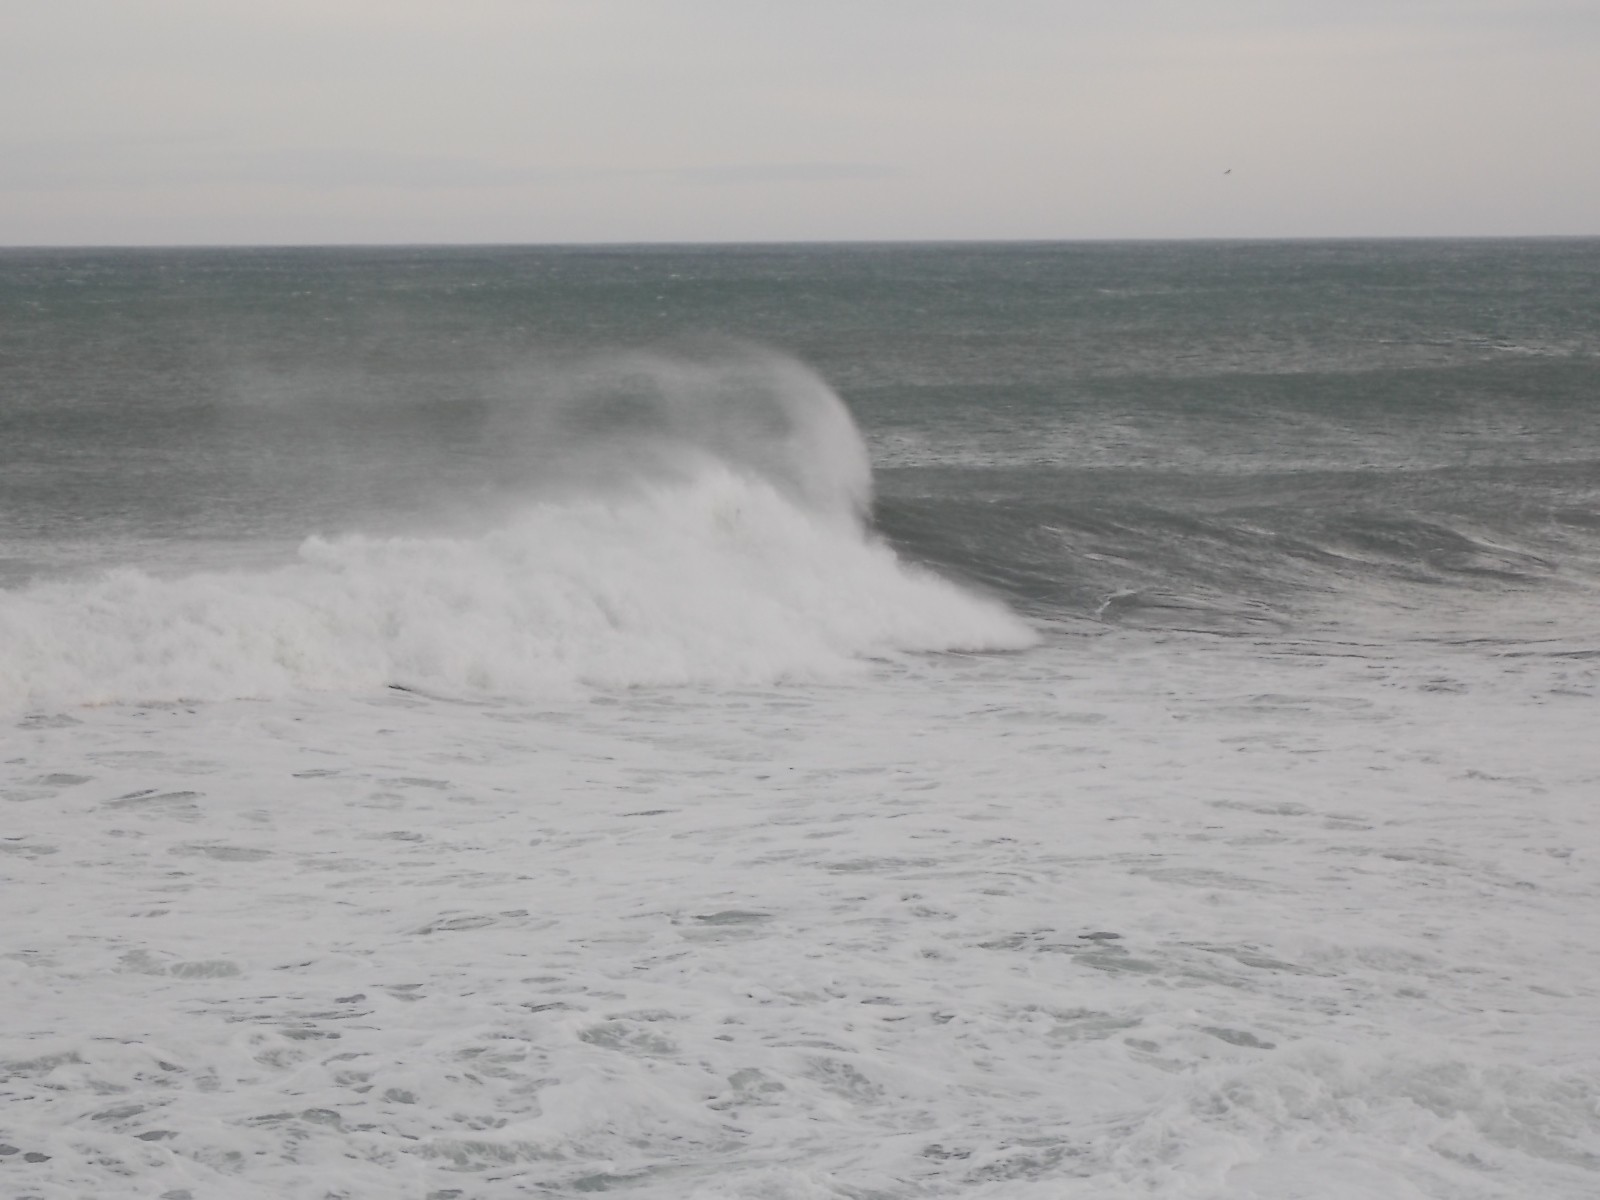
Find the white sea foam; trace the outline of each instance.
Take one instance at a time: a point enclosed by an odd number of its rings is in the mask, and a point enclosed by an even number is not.
[[[545,695],[583,686],[756,682],[837,677],[867,658],[909,651],[1004,649],[1032,644],[1033,633],[1001,607],[900,561],[846,513],[805,508],[764,480],[709,461],[691,479],[651,484],[614,497],[578,497],[529,504],[500,527],[475,536],[309,539],[293,565],[270,571],[207,573],[166,580],[130,568],[91,582],[48,582],[0,596],[0,704],[18,705],[282,696],[300,690],[364,691],[392,684],[448,694]]]
[[[610,693],[606,703],[452,702],[396,692],[360,697],[303,694],[264,703],[79,709],[4,723],[0,1063],[12,1103],[0,1141],[7,1196],[382,1200],[624,1191],[642,1199],[1341,1200],[1370,1196],[1444,1200],[1589,1200],[1600,1177],[1600,957],[1589,931],[1597,897],[1591,720],[1600,682],[1592,657],[1508,656],[1478,644],[1303,645],[1132,631],[1004,656],[931,656],[880,666],[842,685]]]

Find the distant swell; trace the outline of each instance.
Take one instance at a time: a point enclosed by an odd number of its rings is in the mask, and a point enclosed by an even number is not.
[[[397,685],[455,695],[538,695],[584,687],[753,683],[838,677],[870,658],[915,651],[1012,649],[1032,643],[1032,630],[1004,609],[901,561],[854,522],[812,512],[767,482],[718,465],[681,481],[652,484],[627,495],[531,503],[499,528],[478,536],[310,539],[296,563],[276,570],[160,579],[130,568],[91,582],[51,582],[0,595],[0,705],[17,706],[278,696],[304,689],[354,691]]]

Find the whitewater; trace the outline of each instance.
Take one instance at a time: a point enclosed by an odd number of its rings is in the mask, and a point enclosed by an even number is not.
[[[18,704],[265,698],[307,690],[360,691],[392,686],[462,697],[565,694],[584,684],[616,687],[828,678],[855,669],[863,657],[900,651],[1021,647],[1035,640],[1023,624],[927,573],[912,572],[855,528],[818,520],[764,485],[719,469],[684,485],[628,498],[542,505],[477,538],[310,539],[293,565],[262,573],[211,573],[164,580],[127,568],[90,585],[51,583],[21,591],[0,610],[0,635],[12,649],[8,700]]]
[[[807,363],[750,341],[615,347],[518,357],[484,334],[470,392],[435,407],[440,378],[463,379],[444,335],[371,380],[325,371],[289,316],[268,342],[295,349],[295,371],[266,381],[254,353],[188,350],[191,376],[119,360],[118,409],[47,395],[67,366],[38,349],[11,381],[0,625],[0,1194],[23,1198],[447,1200],[596,1193],[751,1200],[966,1198],[1579,1200],[1600,1185],[1600,859],[1594,491],[1584,401],[1487,403],[1421,415],[1240,401],[1207,416],[1191,378],[1182,399],[1037,400],[1042,354],[929,348],[992,307],[917,291],[934,316],[886,307],[865,354],[861,296],[839,283],[843,318],[790,301],[783,320],[842,330]],[[954,275],[1013,295],[1016,253],[802,251],[779,265],[810,280]],[[773,277],[774,263],[689,253],[553,260],[570,271]],[[269,260],[287,288],[372,266],[331,257]],[[192,441],[156,418],[182,389],[234,397],[185,414]],[[945,394],[963,370],[992,374],[986,406]],[[492,268],[440,252],[423,266],[448,283]],[[255,321],[256,293],[221,252],[212,266]],[[1212,271],[1126,252],[1117,273]],[[437,328],[458,333],[445,290],[427,300]],[[1490,382],[1507,351],[1470,345]],[[914,349],[930,390],[904,398]]]

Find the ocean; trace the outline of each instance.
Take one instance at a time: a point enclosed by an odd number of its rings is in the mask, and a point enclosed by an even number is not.
[[[1600,1189],[1600,240],[0,250],[0,1192],[17,1200],[454,1200],[608,1192],[666,1200],[1132,1200],[1580,1200]]]

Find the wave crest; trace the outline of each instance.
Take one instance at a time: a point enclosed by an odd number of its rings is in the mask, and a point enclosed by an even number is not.
[[[872,503],[872,476],[868,451],[845,404],[821,377],[801,362],[763,347],[719,339],[667,348],[625,351],[506,374],[498,386],[489,430],[502,481],[513,494],[610,494],[639,485],[688,479],[712,463],[764,481],[796,503],[829,519],[864,520]]]

